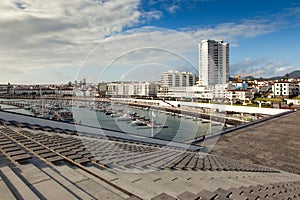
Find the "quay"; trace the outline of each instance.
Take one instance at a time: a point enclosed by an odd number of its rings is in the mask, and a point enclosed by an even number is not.
[[[232,125],[241,125],[248,122],[248,121],[233,117],[229,113],[237,113],[241,115],[246,114],[250,114],[257,117],[254,119],[256,120],[258,116],[270,116],[288,112],[289,110],[269,108],[259,108],[243,106],[233,106],[217,104],[209,104],[190,102],[173,101],[157,100],[149,100],[126,98],[111,98],[111,103],[122,104],[144,108],[149,108],[166,112],[185,115],[209,120],[225,124]]]
[[[171,113],[175,115],[183,115],[193,117],[197,119],[203,119],[221,123],[225,125],[229,125],[240,126],[246,123],[249,123],[248,119],[244,120],[242,116],[245,114],[251,116],[251,121],[255,121],[261,117],[266,117],[286,112],[288,110],[281,109],[259,108],[250,107],[242,106],[234,106],[214,104],[209,104],[190,102],[171,101],[161,100],[131,99],[133,98],[96,98],[74,97],[58,97],[54,98],[53,96],[48,97],[46,96],[39,100],[54,100],[60,102],[69,102],[70,105],[73,102],[98,103],[120,104],[138,107],[143,108],[150,108],[155,110],[159,110],[167,113]],[[1,104],[11,105],[19,108],[23,108],[29,105],[29,103],[25,101],[19,102],[21,101],[1,100]],[[237,113],[240,117],[235,117],[230,113]]]

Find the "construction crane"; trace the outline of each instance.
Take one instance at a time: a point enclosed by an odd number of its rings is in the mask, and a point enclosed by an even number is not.
[[[237,77],[237,82],[242,82],[241,77],[244,76],[242,77],[250,76],[254,76],[254,74],[239,74],[235,77]]]

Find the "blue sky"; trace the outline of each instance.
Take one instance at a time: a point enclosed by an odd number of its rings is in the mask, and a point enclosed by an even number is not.
[[[198,65],[198,43],[203,39],[220,39],[230,43],[230,72],[232,77],[239,74],[252,75],[258,77],[268,77],[280,75],[300,69],[300,62],[298,45],[300,32],[300,2],[295,0],[147,0],[75,0],[66,2],[59,0],[46,1],[24,0],[3,0],[0,9],[1,14],[0,19],[0,83],[64,83],[84,78],[91,82],[118,80],[159,80],[160,73],[169,69],[181,70],[188,70],[197,73]]]

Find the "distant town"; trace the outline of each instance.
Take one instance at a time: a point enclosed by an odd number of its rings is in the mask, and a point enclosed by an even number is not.
[[[18,85],[9,83],[0,85],[0,95],[5,98],[12,97],[28,98],[53,97],[117,97],[147,98],[154,99],[167,99],[185,101],[220,103],[232,105],[243,105],[263,107],[273,107],[280,108],[285,106],[289,108],[300,105],[299,91],[300,85],[300,76],[296,77],[297,71],[283,76],[270,79],[255,78],[251,76],[242,74],[235,77],[230,77],[229,72],[229,44],[222,41],[210,40],[203,40],[199,45],[199,75],[191,72],[171,70],[162,73],[160,81],[153,82],[147,81],[140,82],[132,81],[117,81],[94,83],[88,83],[85,79],[60,85]]]

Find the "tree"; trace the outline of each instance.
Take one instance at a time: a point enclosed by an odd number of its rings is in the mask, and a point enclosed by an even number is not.
[[[285,75],[287,80],[289,79],[289,74],[288,73]]]

